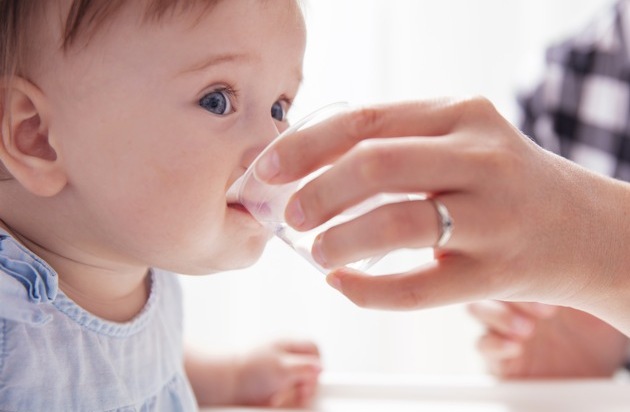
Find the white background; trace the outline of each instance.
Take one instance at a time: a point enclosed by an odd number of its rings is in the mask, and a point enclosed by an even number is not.
[[[534,81],[542,68],[545,45],[557,40],[581,27],[604,6],[612,4],[609,0],[311,0],[305,5],[309,36],[305,66],[305,82],[293,112],[295,119],[326,103],[342,100],[357,104],[452,95],[484,95],[492,99],[505,116],[514,121],[519,119],[514,100],[517,90]],[[323,276],[279,241],[272,240],[261,260],[250,269],[197,278],[184,277],[187,339],[194,344],[215,352],[239,350],[279,337],[303,337],[315,340],[321,347],[325,369],[330,372],[355,373],[413,373],[439,375],[464,375],[485,373],[483,365],[475,350],[475,341],[480,331],[461,305],[408,313],[389,313],[359,309],[325,284]]]

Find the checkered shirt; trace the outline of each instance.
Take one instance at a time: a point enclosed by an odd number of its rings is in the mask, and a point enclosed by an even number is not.
[[[524,132],[542,146],[597,172],[630,182],[630,61],[628,49],[630,31],[630,1],[620,1],[596,19],[583,31],[576,35],[547,49],[545,75],[540,84],[530,93],[519,98],[523,117],[521,127]]]

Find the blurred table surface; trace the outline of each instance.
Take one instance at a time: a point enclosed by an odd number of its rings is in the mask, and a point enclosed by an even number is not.
[[[318,397],[309,411],[326,412],[407,412],[415,411],[450,412],[630,412],[630,381],[627,377],[616,379],[556,380],[541,381],[537,380],[502,382],[487,377],[456,378],[415,376],[385,376],[323,375]],[[201,409],[205,412],[238,412],[271,411],[276,409],[243,408],[241,407]],[[286,412],[295,411],[288,409],[277,409]]]

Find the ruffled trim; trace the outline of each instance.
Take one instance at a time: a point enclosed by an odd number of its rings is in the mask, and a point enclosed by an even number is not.
[[[151,282],[149,298],[141,312],[129,322],[119,323],[105,320],[94,315],[83,309],[63,293],[58,286],[58,276],[54,269],[43,260],[18,242],[5,231],[0,228],[0,318],[37,325],[45,324],[52,319],[51,308],[55,308],[86,329],[101,334],[113,337],[126,337],[134,334],[143,329],[155,311],[161,290],[162,276],[171,275],[167,272],[157,274],[158,270],[152,269],[150,274]]]
[[[0,270],[12,277],[21,283],[27,291],[29,301],[36,304],[53,302],[58,292],[58,281],[56,272],[44,261],[22,245],[4,231],[0,230]]]
[[[20,244],[5,231],[0,229],[0,273],[3,278],[0,284],[0,317],[11,320],[33,324],[44,324],[50,321],[52,316],[43,311],[39,304],[52,303],[58,294],[58,281],[56,273],[47,263]]]

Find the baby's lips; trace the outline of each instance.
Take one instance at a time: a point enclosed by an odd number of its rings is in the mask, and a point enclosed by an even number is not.
[[[264,199],[256,199],[245,197],[241,193],[247,174],[244,174],[232,183],[232,184],[228,189],[226,193],[226,202],[229,204],[240,204],[256,216],[260,218],[261,217],[268,219],[271,214],[271,211],[267,203]]]

